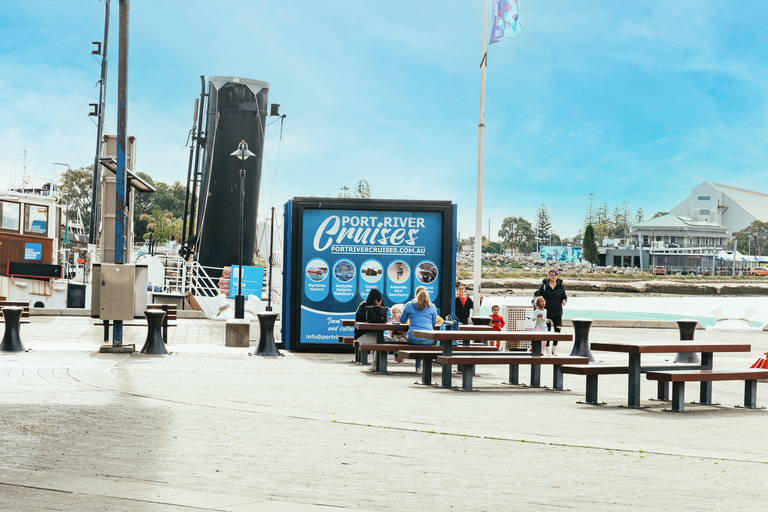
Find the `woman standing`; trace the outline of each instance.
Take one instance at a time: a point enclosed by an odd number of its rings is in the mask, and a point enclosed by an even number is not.
[[[469,322],[470,313],[474,308],[473,299],[467,295],[465,291],[465,287],[463,283],[456,281],[455,314],[460,324],[468,324]],[[480,297],[481,306],[483,297],[481,295]]]
[[[539,288],[534,294],[534,296],[540,296],[544,298],[546,302],[547,322],[548,331],[551,331],[553,327],[555,332],[559,333],[561,331],[563,308],[567,301],[567,296],[563,284],[563,280],[558,278],[559,272],[556,268],[551,268],[548,272],[548,278],[543,280]],[[556,356],[557,341],[553,341],[552,351],[551,354]],[[547,342],[546,350],[549,354],[549,342]]]
[[[400,323],[404,323],[409,322],[410,327],[407,332],[408,344],[421,345],[432,345],[433,341],[425,339],[413,337],[414,330],[432,330],[437,321],[437,315],[435,306],[430,302],[428,293],[425,288],[419,287],[416,291],[415,297],[412,301],[408,302],[400,316]],[[416,359],[416,373],[420,375],[422,359]]]

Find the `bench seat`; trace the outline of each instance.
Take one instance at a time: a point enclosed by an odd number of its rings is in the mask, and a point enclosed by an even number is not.
[[[435,346],[426,346],[433,350],[412,350],[408,349],[398,351],[398,354],[405,359],[417,360],[421,359],[427,361],[434,360],[443,353],[441,347]],[[454,352],[493,353],[499,351],[496,347],[484,345],[472,345],[468,346],[459,346],[451,348]],[[421,384],[428,385],[432,384],[432,363],[428,361],[423,367]]]
[[[462,380],[462,390],[472,391],[472,378],[475,372],[475,365],[510,365],[510,384],[518,384],[519,376],[519,365],[532,365],[531,380],[531,387],[539,387],[540,371],[540,365],[553,365],[553,389],[562,390],[562,374],[561,367],[565,364],[588,364],[589,360],[587,357],[568,356],[548,356],[514,355],[507,353],[494,354],[472,355],[467,354],[444,356],[438,356],[436,361],[440,364],[451,365],[463,365]]]
[[[578,403],[601,404],[598,400],[598,375],[610,375],[629,374],[628,366],[615,366],[593,365],[588,364],[586,365],[565,365],[561,367],[562,374],[567,374],[582,375],[586,376],[586,394],[585,401]]]
[[[745,381],[744,403],[743,408],[757,409],[756,402],[757,379],[768,379],[768,369],[742,369],[738,370],[692,370],[670,371],[650,371],[646,373],[646,379],[662,382],[671,382],[673,386],[672,412],[684,412],[684,386],[686,382],[741,381]],[[709,404],[713,402],[703,400],[698,403]]]

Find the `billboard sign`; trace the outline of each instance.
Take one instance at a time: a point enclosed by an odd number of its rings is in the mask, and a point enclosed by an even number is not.
[[[304,208],[299,211],[300,218],[293,221],[295,229],[286,230],[286,246],[291,236],[298,251],[285,259],[293,267],[290,280],[284,280],[284,305],[292,301],[297,306],[290,309],[291,348],[305,344],[339,344],[338,337],[352,334],[351,328],[341,328],[341,319],[352,319],[359,304],[374,287],[382,291],[385,307],[411,300],[417,287],[424,286],[440,314],[449,313],[452,302],[443,300],[450,297],[455,271],[451,266],[451,247],[454,241],[452,214],[447,219],[445,210],[430,211],[421,203],[419,208],[383,209],[357,206],[358,200],[348,204],[340,202],[321,208]],[[290,301],[285,293],[294,294]],[[448,245],[448,255],[443,253]],[[285,282],[295,280],[292,285]]]
[[[542,260],[557,262],[561,262],[580,263],[582,258],[582,247],[560,246],[542,246],[540,249],[540,255]]]

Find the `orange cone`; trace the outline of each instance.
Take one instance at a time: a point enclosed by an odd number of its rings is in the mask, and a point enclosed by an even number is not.
[[[765,354],[766,358],[760,358],[752,365],[749,367],[751,368],[768,369],[768,352],[766,353]]]

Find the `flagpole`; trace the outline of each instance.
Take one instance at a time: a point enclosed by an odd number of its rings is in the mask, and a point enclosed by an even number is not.
[[[473,313],[477,316],[480,306],[481,263],[482,245],[482,219],[483,185],[484,143],[484,133],[485,129],[484,118],[485,87],[486,73],[486,44],[488,0],[484,0],[483,11],[483,23],[481,65],[481,80],[480,113],[478,141],[477,184],[474,259],[473,301],[475,305]]]

